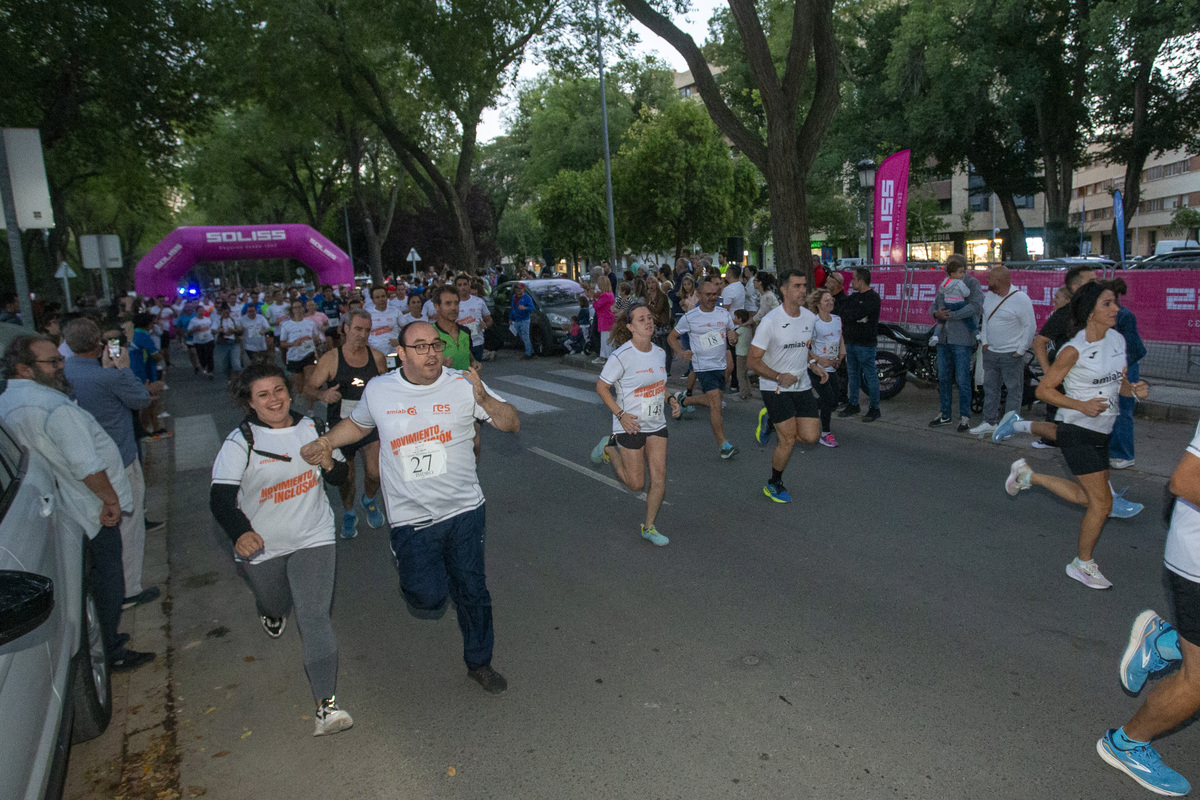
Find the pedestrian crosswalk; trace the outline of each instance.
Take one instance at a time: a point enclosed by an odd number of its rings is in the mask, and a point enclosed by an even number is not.
[[[570,369],[547,370],[545,376],[565,379],[573,383],[566,383],[518,374],[489,376],[489,380],[500,395],[521,413],[531,415],[564,410],[563,406],[555,405],[525,396],[529,391],[555,396],[558,403],[567,400],[597,406],[603,404],[593,388],[598,377],[596,373]],[[511,387],[516,387],[517,391],[526,393],[514,393]],[[585,384],[590,388],[583,388],[579,384]]]

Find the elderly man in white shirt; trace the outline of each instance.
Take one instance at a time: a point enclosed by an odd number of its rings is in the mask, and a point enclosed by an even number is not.
[[[62,511],[83,528],[91,566],[85,578],[95,600],[102,635],[111,670],[118,672],[130,670],[153,660],[155,654],[128,650],[117,633],[125,592],[120,525],[122,515],[134,512],[132,489],[117,444],[92,415],[69,399],[70,385],[64,376],[64,360],[51,340],[42,336],[19,336],[11,342],[4,354],[4,373],[8,381],[6,390],[0,395],[0,416],[19,443],[47,459],[55,474]]]
[[[983,304],[981,338],[983,348],[984,390],[983,422],[969,431],[976,435],[986,435],[994,432],[1000,417],[1001,384],[1008,389],[1004,412],[1019,411],[1023,398],[1025,355],[1036,332],[1036,324],[1032,302],[1026,293],[1012,286],[1009,269],[998,265],[990,270],[988,276],[988,291]]]

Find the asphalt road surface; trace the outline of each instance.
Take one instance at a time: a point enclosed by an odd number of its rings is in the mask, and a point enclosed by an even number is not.
[[[644,505],[587,457],[611,420],[593,393],[595,369],[554,359],[520,362],[511,357],[486,365],[485,380],[523,412],[519,435],[484,429],[480,478],[487,498],[488,580],[494,604],[497,668],[510,681],[507,694],[488,696],[466,674],[454,612],[433,623],[410,617],[400,597],[385,530],[370,530],[360,511],[358,538],[339,542],[333,620],[340,647],[339,701],[355,718],[351,731],[313,739],[313,710],[294,624],[278,642],[263,634],[250,595],[207,508],[210,465],[220,442],[240,417],[214,384],[177,371],[170,378],[175,434],[169,494],[170,634],[182,787],[217,798],[895,798],[1113,798],[1150,796],[1098,758],[1095,740],[1138,708],[1118,683],[1117,664],[1135,613],[1149,606],[1170,617],[1162,575],[1161,487],[1193,433],[1190,425],[1138,422],[1138,468],[1113,477],[1148,509],[1132,521],[1109,521],[1095,557],[1116,588],[1095,592],[1065,577],[1082,512],[1037,489],[1009,499],[1002,487],[1010,462],[1022,454],[1037,468],[1066,474],[1057,451],[1033,451],[1026,440],[997,446],[924,424],[937,413],[935,392],[909,387],[874,424],[834,419],[839,449],[798,448],[784,479],[796,502],[775,506],[762,495],[770,460],[750,434],[760,404],[729,401],[726,429],[742,453],[722,462],[703,412],[670,427],[667,498],[657,523],[671,545],[656,549],[638,536]],[[1187,727],[1157,745],[1166,763],[1200,781],[1197,729]]]

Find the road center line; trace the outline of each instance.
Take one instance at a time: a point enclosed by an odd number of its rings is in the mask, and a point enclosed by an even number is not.
[[[530,451],[552,461],[618,490],[630,494],[634,494],[619,481],[605,475],[599,474],[592,470],[537,447],[531,447]],[[636,495],[640,500],[645,500],[645,491]]]

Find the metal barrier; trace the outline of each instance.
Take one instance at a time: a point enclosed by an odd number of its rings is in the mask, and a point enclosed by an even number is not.
[[[1004,262],[1012,271],[1012,284],[1030,294],[1039,328],[1053,310],[1054,294],[1062,284],[1062,272],[1079,263],[1093,264],[1103,278],[1120,277],[1127,283],[1128,293],[1121,303],[1138,317],[1140,335],[1148,350],[1140,365],[1144,377],[1200,384],[1200,261],[1127,262],[1119,265],[1097,259],[1047,260],[1036,262]],[[926,330],[934,323],[929,313],[944,272],[928,262],[918,264],[871,266],[873,288],[882,296],[881,321],[898,323],[911,330]],[[975,270],[974,275],[986,287],[986,277]],[[1155,269],[1154,265],[1170,263],[1170,269]]]

